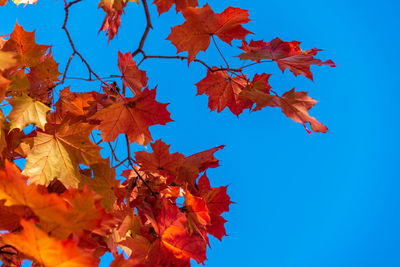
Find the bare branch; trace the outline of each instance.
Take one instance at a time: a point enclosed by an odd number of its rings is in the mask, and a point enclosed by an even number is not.
[[[76,48],[69,32],[67,28],[67,24],[69,16],[69,8],[73,5],[77,3],[83,1],[81,0],[75,0],[69,3],[68,4],[66,0],[64,0],[65,5],[64,9],[65,11],[65,15],[64,22],[62,28],[65,32],[67,36],[70,45],[73,51],[73,52],[67,64],[66,69],[64,73],[64,76],[60,84],[64,82],[66,74],[68,70],[69,65],[73,57],[76,55],[79,57],[86,66],[89,72],[89,79],[91,79],[91,74],[92,74],[101,82],[108,87],[110,87],[110,84],[102,80],[93,70],[85,59],[80,52],[78,52]]]
[[[227,66],[228,69],[229,67],[229,65],[227,61],[220,50],[215,40],[214,35],[212,35],[212,39],[215,46],[222,58]]]
[[[145,13],[146,19],[146,27],[144,32],[141,38],[138,48],[133,52],[132,53],[132,57],[135,57],[138,53],[142,53],[144,55],[143,49],[145,41],[150,30],[150,29],[154,28],[152,26],[150,14],[147,2],[146,0],[142,0],[143,5]]]

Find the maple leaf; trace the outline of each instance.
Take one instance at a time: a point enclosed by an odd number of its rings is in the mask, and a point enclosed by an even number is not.
[[[50,52],[40,58],[39,63],[34,66],[32,66],[29,75],[30,80],[39,80],[49,82],[53,82],[58,81],[58,77],[61,73],[58,70],[58,64],[54,59],[51,54],[51,49]]]
[[[12,52],[8,52],[0,51],[0,71],[3,70],[11,68],[15,66],[16,66],[17,62],[16,57],[15,59],[16,53]]]
[[[9,39],[2,47],[2,51],[10,51],[14,52],[18,55],[19,61],[23,64],[30,66],[34,66],[39,63],[40,58],[44,55],[46,50],[48,49],[48,46],[40,45],[36,44],[35,39],[35,32],[26,32],[21,25],[20,27],[17,22],[12,32]]]
[[[310,70],[310,65],[327,65],[335,68],[335,64],[332,60],[322,61],[314,57],[320,49],[315,48],[304,51],[300,48],[300,42],[297,41],[285,42],[276,37],[271,42],[257,41],[251,41],[250,44],[243,40],[241,49],[246,52],[239,55],[239,58],[243,60],[253,60],[258,62],[262,59],[271,59],[277,62],[279,68],[283,71],[287,68],[296,76],[301,74],[313,81],[313,75]]]
[[[123,85],[131,89],[132,93],[135,95],[140,94],[143,87],[146,87],[148,79],[145,71],[140,71],[135,62],[132,58],[132,54],[128,52],[128,53],[123,54],[120,52],[118,52],[118,66],[123,76]]]
[[[159,251],[160,250],[159,246],[166,249],[178,259],[187,260],[191,258],[196,260],[198,264],[206,261],[206,244],[202,236],[194,234],[190,234],[186,226],[187,220],[185,214],[179,211],[179,208],[175,205],[171,204],[168,200],[164,199],[160,210],[156,211],[156,215],[154,217],[150,215],[146,215],[154,228],[160,239],[155,242],[151,250]],[[150,250],[149,255],[153,254]]]
[[[208,209],[210,218],[210,222],[207,226],[207,232],[214,236],[220,240],[226,235],[224,224],[226,221],[223,217],[219,216],[224,212],[229,211],[229,205],[232,203],[227,193],[227,186],[225,186],[214,188],[211,187],[208,177],[204,173],[200,178],[198,182],[199,194],[204,199]]]
[[[51,54],[51,49],[48,54],[45,55],[40,58],[38,64],[30,67],[30,71],[27,75],[29,82],[30,86],[29,91],[29,95],[34,98],[50,106],[51,104],[51,98],[52,91],[55,86],[55,82],[58,81],[58,76],[61,74],[58,70],[58,63],[56,63]]]
[[[61,215],[66,222],[67,223],[59,224],[54,219],[54,222],[47,225],[47,229],[52,229],[53,236],[55,236],[62,239],[67,237],[72,233],[79,235],[85,230],[90,230],[99,234],[105,235],[110,226],[116,224],[112,220],[112,216],[106,212],[103,206],[101,204],[103,198],[87,187],[84,187],[83,190],[74,189],[70,189],[64,192],[61,196],[69,205],[68,211]]]
[[[256,111],[261,109],[267,106],[274,107],[280,107],[280,99],[278,96],[272,95],[270,93],[271,86],[269,85],[268,81],[271,75],[264,73],[260,75],[256,73],[253,79],[249,85],[245,89],[240,92],[240,97],[251,101],[251,102],[256,103],[256,107],[253,108],[252,111]]]
[[[36,4],[38,0],[13,0],[14,3],[18,6],[20,4],[24,4],[25,7],[27,4]]]
[[[60,91],[60,95],[59,99],[56,104],[56,110],[57,114],[62,114],[67,113],[71,114],[75,116],[84,116],[88,115],[89,111],[89,107],[91,107],[90,103],[96,101],[95,97],[93,96],[93,92],[80,92],[82,93],[71,92],[69,86]]]
[[[43,191],[43,187],[39,185],[26,183],[26,178],[22,176],[15,166],[7,162],[5,170],[0,171],[0,200],[5,200],[4,206],[11,208],[21,206],[28,207],[37,217],[40,221],[42,229],[51,231],[53,237],[66,238],[72,233],[79,235],[85,230],[101,229],[103,224],[107,224],[107,221],[110,217],[100,204],[100,198],[87,188],[83,190],[70,189],[60,196]]]
[[[34,100],[27,95],[23,94],[22,96],[18,97],[14,97],[8,100],[8,101],[13,107],[10,113],[7,117],[10,121],[10,129],[18,128],[21,130],[27,126],[27,125],[34,124],[43,130],[46,123],[46,116],[47,112],[51,110],[49,107],[42,103]]]
[[[314,106],[317,101],[308,96],[307,97],[308,92],[296,92],[292,89],[284,94],[281,100],[281,108],[283,113],[288,117],[295,121],[303,124],[308,133],[310,133],[305,124],[306,123],[310,123],[312,131],[326,133],[328,129],[327,127],[319,122],[313,117],[308,114],[308,110]]]
[[[206,226],[210,224],[211,220],[207,206],[204,198],[200,197],[193,196],[189,191],[185,191],[185,199],[184,206],[186,210],[187,217],[188,223],[187,223],[189,230],[191,234],[196,232],[201,235],[202,235],[208,245],[208,239],[207,235]]]
[[[7,77],[10,79],[8,84],[6,88],[7,94],[9,96],[19,96],[24,93],[29,95],[30,84],[29,80],[24,70],[16,70],[11,77]]]
[[[182,11],[188,7],[197,7],[198,5],[198,1],[196,0],[154,0],[153,5],[154,3],[157,7],[157,8],[159,15],[160,15],[165,12],[166,12],[171,8],[173,4],[175,4],[176,12]]]
[[[23,206],[13,206],[9,207],[2,205],[4,204],[1,203],[5,201],[0,201],[0,217],[2,218],[0,221],[0,230],[6,230],[11,232],[14,231],[20,227],[20,222],[21,218],[25,217],[26,213],[26,208]]]
[[[81,178],[81,182],[80,187],[83,187],[84,184],[88,186],[102,197],[102,205],[109,211],[111,211],[114,204],[117,198],[116,193],[120,187],[120,183],[116,179],[115,168],[110,168],[108,160],[105,160],[101,162],[90,166],[93,173],[93,178],[83,175]]]
[[[146,87],[141,94],[139,94],[132,98],[126,98],[110,105],[96,113],[91,119],[100,120],[98,128],[100,130],[103,141],[114,141],[120,133],[124,133],[128,135],[130,142],[135,142],[141,145],[147,145],[152,139],[151,135],[148,128],[153,125],[160,124],[164,125],[168,122],[172,121],[170,118],[170,114],[165,107],[169,104],[160,103],[155,100],[156,94],[156,89],[150,90]],[[109,115],[113,113],[113,117]]]
[[[71,239],[65,241],[61,241],[51,237],[37,227],[33,221],[20,220],[23,230],[17,234],[11,233],[2,235],[4,242],[16,248],[23,253],[30,256],[37,262],[45,266],[63,267],[70,266],[78,267],[95,266],[97,265],[91,253],[88,253],[79,248],[77,242]]]
[[[0,112],[0,160],[2,157],[2,152],[7,146],[6,137],[6,133],[4,132],[6,124],[7,124],[2,110]]]
[[[177,52],[188,51],[188,63],[194,60],[197,54],[201,51],[206,51],[210,43],[211,37],[216,34],[222,41],[231,44],[232,39],[237,39],[244,40],[245,36],[251,32],[242,27],[242,24],[249,22],[247,10],[244,10],[239,8],[229,7],[219,14],[214,13],[208,4],[207,4],[200,8],[189,7],[182,11],[182,13],[186,20],[183,24],[173,27],[170,34],[167,39],[171,41],[173,45],[177,48]]]
[[[38,132],[36,137],[34,137],[34,145],[32,150],[27,154],[27,162],[23,174],[28,176],[31,182],[48,185],[54,178],[59,179],[64,185],[68,186],[77,187],[80,180],[80,175],[77,168],[79,164],[91,165],[102,160],[99,152],[101,148],[90,141],[89,136],[94,126],[87,123],[80,123],[72,124],[68,121],[64,121],[57,129],[52,125],[48,127],[44,133]]]
[[[170,145],[165,144],[162,140],[158,140],[151,144],[153,152],[151,153],[144,151],[140,151],[135,153],[135,157],[136,161],[140,167],[140,171],[148,171],[158,173],[168,177],[175,178],[177,174],[178,167],[183,163],[185,156],[179,153],[172,153],[171,155],[169,151]]]
[[[207,76],[196,84],[197,88],[197,95],[205,94],[209,96],[208,106],[212,111],[217,110],[217,112],[220,112],[227,107],[231,110],[232,113],[238,116],[245,109],[249,109],[253,105],[252,101],[244,98],[240,98],[239,96],[242,91],[248,84],[247,78],[243,76],[230,77],[225,71],[217,71],[213,72],[208,69]],[[216,69],[215,67],[212,69]]]
[[[189,189],[192,189],[199,174],[209,168],[214,168],[219,166],[219,161],[214,157],[214,153],[219,150],[224,148],[224,145],[216,147],[194,154],[185,158],[185,159],[178,171],[178,176],[175,183],[181,184],[186,181],[188,183]]]
[[[119,254],[116,256],[114,256],[114,259],[111,263],[109,267],[144,267],[147,265],[142,264],[136,257],[133,259],[125,259],[123,254]]]
[[[124,9],[127,4],[127,2],[134,2],[138,4],[140,0],[101,0],[99,3],[98,8],[102,8],[106,13],[106,17],[105,17],[102,25],[99,31],[105,31],[107,36],[109,36],[108,42],[114,38],[118,31],[118,29],[121,23],[121,16],[124,12]]]
[[[259,90],[245,90],[241,92],[240,97],[253,101],[257,105],[251,110],[254,111],[260,110],[263,108],[268,106],[271,107],[280,107],[281,105],[280,98],[277,96],[266,93]]]
[[[9,85],[11,82],[10,80],[5,77],[4,76],[1,72],[0,70],[0,101],[3,101],[5,96],[6,89]]]
[[[67,212],[68,208],[64,200],[55,194],[42,194],[38,185],[32,184],[27,185],[26,177],[20,175],[20,172],[16,166],[7,161],[5,169],[0,170],[0,200],[5,200],[4,206],[11,207],[23,206],[28,207],[38,216],[45,221],[52,221],[55,219],[60,219],[60,216],[52,217],[55,215],[59,215]]]

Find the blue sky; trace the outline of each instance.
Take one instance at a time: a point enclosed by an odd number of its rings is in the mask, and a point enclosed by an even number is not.
[[[301,125],[288,119],[277,109],[266,109],[252,113],[246,112],[238,119],[227,110],[219,114],[208,110],[206,96],[196,96],[195,83],[205,77],[206,71],[201,65],[191,64],[189,70],[185,62],[147,60],[141,66],[147,72],[151,88],[158,85],[158,101],[171,103],[168,108],[174,121],[166,126],[151,127],[154,140],[161,138],[175,151],[189,155],[222,144],[227,147],[215,155],[220,159],[221,167],[208,171],[213,186],[229,185],[229,194],[236,203],[226,215],[228,236],[221,242],[212,238],[206,266],[248,266],[295,267],[400,266],[400,211],[399,138],[400,134],[398,100],[400,96],[399,51],[400,2],[396,1],[311,1],[219,0],[208,2],[215,12],[220,12],[229,5],[248,9],[252,21],[245,27],[256,34],[247,38],[270,40],[278,36],[284,41],[301,40],[303,49],[322,48],[319,58],[335,60],[337,67],[312,67],[314,82],[287,72],[282,74],[275,64],[266,64],[250,69],[249,74],[266,72],[273,74],[270,81],[275,91],[284,92],[293,88],[309,91],[310,96],[320,101],[310,113],[329,127],[329,133],[309,136]],[[135,49],[144,28],[144,16],[141,8],[129,2],[118,36],[107,47],[107,36],[97,33],[104,15],[97,7],[97,1],[84,1],[71,8],[70,29],[77,46],[96,71],[103,76],[118,74],[117,51],[127,52]],[[17,8],[11,3],[0,9],[0,35],[10,33],[16,20],[28,31],[36,29],[37,43],[52,44],[55,58],[63,69],[71,51],[61,27],[63,20],[63,2],[40,0],[37,5]],[[145,43],[147,54],[174,55],[176,50],[166,39],[172,26],[183,23],[182,17],[171,12],[158,17],[154,4],[151,8],[154,29]],[[197,56],[213,65],[223,64],[215,49],[210,48],[207,54],[201,53]],[[72,91],[97,90],[98,83],[69,82]],[[71,66],[71,76],[81,77],[87,75],[77,58]],[[238,42],[233,42],[233,49],[220,41],[220,46],[226,55],[239,55]],[[108,259],[104,259],[103,266],[107,265]]]

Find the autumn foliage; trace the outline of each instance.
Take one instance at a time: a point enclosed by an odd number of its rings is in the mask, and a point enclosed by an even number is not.
[[[311,65],[335,67],[332,60],[323,61],[315,57],[320,49],[301,50],[299,41],[286,42],[276,38],[268,42],[245,39],[251,32],[244,27],[250,21],[248,10],[229,6],[220,13],[214,12],[208,3],[200,7],[198,0],[154,0],[160,16],[174,6],[178,16],[183,15],[185,22],[173,27],[167,39],[176,47],[178,54],[185,51],[188,55],[147,55],[144,48],[146,38],[152,28],[150,12],[146,0],[101,0],[98,5],[106,14],[101,27],[111,42],[117,33],[125,7],[132,2],[143,6],[147,22],[146,28],[137,48],[127,52],[119,52],[117,65],[121,73],[110,83],[101,78],[75,47],[73,38],[68,29],[69,8],[81,1],[64,1],[65,16],[63,27],[71,49],[71,56],[62,65],[62,71],[52,55],[52,51],[59,48],[36,43],[34,32],[27,31],[17,23],[11,33],[0,38],[0,100],[12,110],[6,116],[0,110],[0,231],[0,259],[5,266],[20,266],[24,258],[33,261],[36,266],[98,266],[101,255],[110,251],[114,257],[113,266],[190,266],[191,260],[204,264],[210,235],[221,240],[226,234],[222,213],[229,211],[230,200],[226,186],[212,187],[206,170],[220,166],[214,155],[223,145],[190,155],[170,151],[170,146],[161,140],[153,140],[150,129],[154,125],[164,125],[172,120],[166,103],[157,102],[157,88],[148,88],[148,78],[140,63],[150,58],[161,59],[184,59],[188,65],[201,63],[206,69],[205,77],[196,83],[197,94],[207,94],[209,109],[219,112],[227,108],[238,117],[245,109],[256,111],[268,107],[278,107],[289,118],[303,125],[308,132],[327,132],[328,128],[308,113],[317,101],[302,92],[293,89],[281,95],[277,94],[269,84],[270,74],[262,73],[250,77],[243,72],[249,67],[270,62],[283,71],[287,69],[296,76],[303,75],[312,80]],[[88,81],[97,81],[102,84],[97,91],[77,92],[66,85],[70,61],[78,57],[89,72]],[[237,68],[230,67],[228,61],[218,47],[217,40],[232,45],[232,40],[240,40],[242,44],[235,55],[247,64]],[[206,51],[211,44],[216,46],[226,66],[210,66],[196,56],[201,51]],[[150,145],[152,152],[130,150],[133,143],[145,146]],[[126,155],[116,153],[117,138],[126,148]],[[100,149],[110,149],[109,158],[101,158]],[[17,4],[33,4],[38,1],[12,0]],[[13,161],[26,160],[22,171]],[[5,5],[8,1],[0,0],[0,5]],[[118,248],[125,252],[128,258],[119,252]]]

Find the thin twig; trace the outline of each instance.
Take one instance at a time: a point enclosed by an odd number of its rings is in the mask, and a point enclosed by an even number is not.
[[[97,79],[92,79],[77,77],[65,77],[65,79],[81,80],[90,82],[95,81],[101,81],[96,78]],[[122,78],[122,76],[111,75],[107,77],[101,77],[102,80],[105,80],[118,78]]]
[[[143,55],[143,49],[145,41],[150,30],[150,29],[154,28],[152,26],[150,14],[147,2],[146,0],[142,0],[143,5],[146,18],[146,25],[145,30],[141,38],[138,48],[133,52],[132,53],[132,57],[135,57],[138,53],[142,53]]]
[[[64,9],[65,11],[65,15],[64,22],[62,26],[62,28],[65,32],[67,36],[70,45],[73,51],[68,63],[67,62],[67,66],[68,68],[70,62],[75,55],[77,55],[87,67],[89,74],[89,79],[91,79],[91,74],[92,74],[101,82],[108,87],[110,87],[110,84],[102,80],[93,70],[85,59],[80,52],[78,52],[76,48],[69,32],[67,28],[67,24],[69,16],[69,8],[73,5],[77,3],[83,1],[81,0],[75,0],[69,3],[68,4],[66,0],[64,0],[65,5]],[[68,69],[67,67],[63,75],[66,76],[66,71],[67,73]],[[64,82],[64,80],[61,81]]]
[[[194,59],[193,61],[201,64],[206,67],[209,71],[214,72],[221,71],[225,71],[240,72],[242,68],[213,68],[208,65],[203,61],[198,59]],[[145,55],[143,59],[156,59],[154,58],[161,59],[175,59],[184,60],[189,58],[185,56],[161,56]]]
[[[118,163],[117,165],[113,166],[113,168],[116,168],[123,164],[124,162],[128,160],[128,157]]]
[[[66,65],[63,75],[63,77],[59,84],[63,84],[66,78],[66,75],[68,71],[70,64],[75,54],[75,52],[73,52],[70,57]]]
[[[241,69],[242,69],[255,65],[263,63],[267,63],[274,62],[274,60],[263,60],[259,62],[255,62],[241,67]]]
[[[212,39],[215,46],[222,58],[227,66],[228,70],[229,69],[229,65],[227,61],[220,50],[215,40],[214,35],[212,35]]]
[[[147,183],[136,169],[134,165],[133,166],[133,161],[131,157],[130,148],[130,142],[128,137],[127,134],[125,134],[126,144],[127,145],[128,159],[129,164],[132,168],[141,181],[142,181],[149,190],[154,197],[158,199],[157,195],[155,193],[151,188],[148,183]]]

